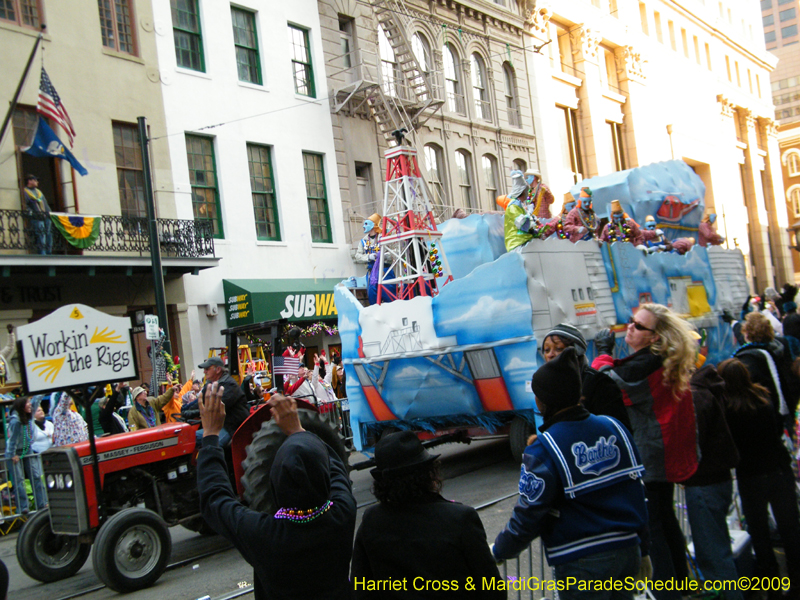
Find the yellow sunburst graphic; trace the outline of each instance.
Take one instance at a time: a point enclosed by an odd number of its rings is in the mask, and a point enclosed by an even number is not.
[[[104,327],[102,331],[98,331],[97,326],[90,340],[90,344],[99,343],[124,344],[125,340],[121,338],[119,334],[114,330],[109,331],[108,327]]]
[[[82,314],[76,306],[70,314],[69,318],[76,319],[82,319],[84,318]]]
[[[44,380],[52,383],[58,375],[66,360],[66,356],[57,359],[53,359],[34,361],[30,364],[30,370],[40,376],[44,378]]]

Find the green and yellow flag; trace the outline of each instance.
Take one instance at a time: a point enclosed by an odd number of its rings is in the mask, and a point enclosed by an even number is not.
[[[99,236],[101,217],[94,215],[93,216],[51,212],[50,215],[52,221],[55,226],[69,243],[75,247],[82,249],[86,249],[92,246],[96,241]]]

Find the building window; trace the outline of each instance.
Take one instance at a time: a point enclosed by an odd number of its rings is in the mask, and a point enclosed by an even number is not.
[[[421,70],[420,74],[415,72],[410,82],[412,89],[419,89],[423,87],[420,77],[428,77],[432,69],[433,64],[430,45],[427,39],[422,35],[418,33],[414,33],[412,37],[412,51]],[[420,99],[424,101],[428,101],[428,93],[420,94]]]
[[[566,28],[555,23],[551,23],[553,33],[555,33],[557,40],[559,64],[559,70],[567,75],[575,76],[574,63],[571,40],[569,32]]]
[[[616,60],[613,50],[601,46],[603,52],[605,65],[605,83],[608,89],[613,92],[620,93],[617,69]]]
[[[707,67],[708,71],[712,70],[712,63],[711,56],[710,47],[708,43],[705,43],[705,51]]]
[[[261,85],[262,84],[259,52],[255,18],[255,13],[238,8],[231,7],[231,11],[234,41],[239,82],[240,81]]]
[[[281,239],[276,196],[271,158],[271,152],[269,146],[247,144],[247,149],[251,191],[254,211],[257,239],[264,240],[277,241]]]
[[[772,6],[772,0],[761,0],[761,9],[762,11],[766,10],[770,10]]]
[[[312,242],[323,243],[332,243],[332,238],[326,191],[324,168],[322,155],[304,152],[303,157],[304,169]]]
[[[730,60],[729,56],[726,55],[725,59],[726,65],[727,77],[728,81],[732,83],[732,74]]]
[[[661,22],[661,17],[660,13],[656,11],[654,14],[654,20],[656,32],[657,39],[659,43],[663,43],[663,38]]]
[[[431,70],[432,61],[431,56],[431,48],[427,39],[419,33],[414,33],[412,37],[412,50],[422,71],[423,74],[427,75]]]
[[[492,122],[491,111],[491,106],[488,100],[488,93],[486,87],[486,71],[483,60],[477,53],[473,53],[471,58],[472,62],[472,67],[471,72],[474,104],[476,117],[482,120]]]
[[[144,173],[142,163],[141,148],[137,126],[128,124],[112,123],[121,211],[122,216],[128,218],[147,218],[146,208],[144,190]]]
[[[764,37],[766,43],[776,42],[776,35],[775,31],[768,31],[770,32],[765,32]]]
[[[521,120],[517,98],[517,93],[515,71],[508,62],[503,64],[504,83],[505,95],[507,110],[507,114],[509,126],[517,128],[521,128]]]
[[[198,0],[171,0],[171,7],[177,66],[201,72],[205,71]]]
[[[790,191],[789,196],[795,218],[800,218],[800,188],[795,188]]]
[[[130,54],[136,54],[134,30],[132,25],[135,21],[131,4],[131,0],[98,0],[99,12],[103,46],[113,50]]]
[[[611,161],[614,165],[616,171],[626,170],[623,139],[622,128],[621,124],[613,122],[607,122],[610,130],[611,148]]]
[[[774,25],[774,14],[770,14],[762,17],[763,26],[770,26]]]
[[[339,15],[338,17],[339,27],[340,49],[344,68],[351,68],[355,62],[353,53],[355,49],[354,37],[355,25],[355,18]]]
[[[794,2],[794,0],[778,0],[778,5],[783,5],[788,4]]]
[[[460,190],[461,203],[464,208],[475,208],[473,204],[472,183],[471,160],[470,154],[462,149],[455,152],[455,158],[458,182]]]
[[[677,46],[675,30],[674,22],[670,20],[668,22],[669,37],[670,41],[670,45],[673,51],[677,51]]]
[[[798,31],[797,25],[790,25],[781,29],[781,37],[785,39],[785,38],[792,37],[797,35]]]
[[[640,19],[642,32],[646,35],[649,35],[649,30],[647,13],[647,9],[644,3],[640,2],[639,5]]]
[[[559,129],[562,153],[562,166],[564,170],[570,173],[573,179],[573,183],[578,183],[582,178],[582,164],[580,144],[578,130],[578,119],[576,110],[566,107],[557,106],[557,108],[562,114]]]
[[[190,181],[192,192],[192,205],[195,220],[209,223],[211,227],[215,238],[223,238],[224,236],[213,145],[213,138],[201,136],[186,134],[187,157]]]
[[[788,172],[789,176],[796,176],[800,175],[800,153],[794,152],[789,154],[787,160],[787,164]]]
[[[687,31],[681,27],[681,39],[683,48],[684,56],[689,59],[689,49]]]
[[[524,174],[527,169],[527,164],[524,160],[520,159],[515,159],[512,163],[512,169],[520,171]]]
[[[39,122],[39,115],[34,107],[24,106],[17,103],[13,115],[13,126],[14,144],[16,148],[17,168],[18,173],[22,174],[33,173],[39,178],[39,188],[47,199],[51,209],[55,211],[64,211],[68,201],[65,197],[65,187],[61,183],[59,159],[35,157],[20,151],[32,144]]]
[[[359,213],[369,215],[379,211],[376,200],[373,195],[373,191],[371,171],[371,163],[361,163],[355,162],[355,171],[357,187],[358,209]]]
[[[37,29],[40,29],[42,10],[40,0],[0,0],[0,20],[7,21],[20,25]]]
[[[466,115],[465,101],[464,96],[461,90],[460,65],[451,44],[445,44],[442,48],[448,109],[450,112],[462,115]]]
[[[693,36],[693,40],[694,52],[697,65],[701,65],[701,57],[699,44],[699,40],[697,36]]]
[[[487,154],[482,156],[482,166],[486,193],[488,200],[488,209],[492,210],[495,204],[498,193],[498,186],[497,161],[494,156]]]
[[[756,89],[758,97],[759,99],[762,95],[760,83],[760,79],[759,74],[755,74],[756,84]]]
[[[384,93],[396,97],[398,94],[398,84],[402,84],[402,74],[396,61],[394,50],[391,45],[384,29],[381,26],[378,30],[378,41],[379,53],[381,61],[381,73]]]
[[[292,62],[293,74],[296,93],[306,96],[316,98],[313,68],[310,50],[308,30],[303,29],[289,25],[289,32],[293,53]]]
[[[428,144],[423,147],[424,162],[427,175],[427,182],[429,190],[432,194],[431,201],[433,205],[441,210],[446,203],[446,192],[442,150],[439,146],[432,144]]]

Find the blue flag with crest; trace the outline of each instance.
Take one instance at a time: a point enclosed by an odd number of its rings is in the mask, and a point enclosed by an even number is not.
[[[48,158],[53,157],[67,160],[77,172],[84,176],[89,173],[78,161],[75,157],[64,145],[59,139],[43,118],[40,116],[37,130],[31,146],[22,151],[32,156]]]

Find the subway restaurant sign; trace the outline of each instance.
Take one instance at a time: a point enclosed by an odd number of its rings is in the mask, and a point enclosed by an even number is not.
[[[227,326],[232,327],[285,318],[291,321],[310,321],[339,318],[333,299],[333,287],[339,280],[287,279],[238,279],[236,280],[223,280]]]
[[[30,394],[64,389],[92,383],[125,381],[138,378],[131,333],[130,318],[111,316],[83,304],[72,304],[62,307],[40,320],[18,328],[18,344],[23,365],[22,371],[26,390]]]

